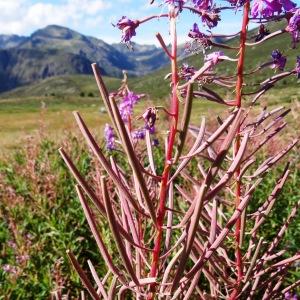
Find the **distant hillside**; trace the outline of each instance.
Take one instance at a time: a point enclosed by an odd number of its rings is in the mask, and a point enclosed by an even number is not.
[[[54,94],[57,95],[72,95],[76,96],[83,95],[98,95],[97,87],[94,80],[93,76],[85,76],[64,76],[45,80],[41,80],[31,85],[16,89],[0,95],[0,98],[8,98],[38,96],[42,96]],[[278,49],[288,56],[287,69],[292,68],[295,64],[295,57],[299,53],[299,49],[291,49],[291,39],[290,34],[286,33],[276,38],[259,45],[252,47],[248,47],[246,51],[247,54],[246,65],[247,70],[251,70],[271,59],[271,53],[273,49]],[[148,74],[142,77],[130,77],[130,87],[137,92],[146,93],[153,99],[161,99],[167,97],[170,90],[167,82],[163,79],[170,70],[170,66],[166,66]],[[277,101],[280,102],[282,97],[284,101],[289,101],[293,96],[298,97],[299,95],[297,80],[295,76],[281,81],[275,88],[273,94],[274,98],[278,90],[276,87],[285,87],[283,94],[277,94]],[[135,56],[137,60],[143,60],[144,57],[159,56],[158,48],[152,46],[148,46],[134,45],[136,51],[127,55],[127,59],[132,60]],[[255,84],[274,74],[274,70],[267,68],[253,76],[246,78],[248,82]],[[179,61],[179,66],[184,62],[194,66],[199,67],[203,61],[203,54],[189,56],[183,60]],[[234,74],[236,65],[235,63],[225,62],[218,65],[218,70],[224,74]],[[106,77],[107,82],[110,90],[115,90],[120,83],[120,80]],[[277,22],[269,27],[270,31],[273,32],[280,28],[284,27],[282,23]],[[110,46],[120,52],[126,53],[126,50],[120,44]],[[227,55],[234,58],[236,51],[229,50],[225,51]],[[253,40],[253,36],[256,31],[256,29],[248,33],[249,42]],[[211,87],[222,94],[228,92],[216,86]],[[238,45],[238,38],[229,41],[229,44]],[[89,69],[89,60],[81,66]],[[211,49],[212,52],[218,49]],[[100,62],[99,67],[103,67]],[[248,87],[253,90],[253,86]]]
[[[154,46],[142,45],[135,45],[137,55],[133,55],[131,50],[127,49],[125,45],[110,45],[99,39],[83,35],[77,32],[61,26],[52,25],[35,32],[29,37],[25,37],[0,35],[0,92],[6,91],[16,87],[32,83],[38,80],[56,76],[78,74],[91,74],[90,64],[94,62],[98,63],[101,67],[103,74],[113,77],[120,77],[123,69],[127,70],[130,75],[137,76],[144,75],[161,67],[167,63],[168,59],[162,50]]]
[[[0,49],[7,49],[15,47],[19,45],[27,39],[27,37],[15,35],[0,35]]]

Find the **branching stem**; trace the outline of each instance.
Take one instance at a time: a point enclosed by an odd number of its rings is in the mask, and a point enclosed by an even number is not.
[[[237,69],[236,97],[236,106],[240,108],[242,104],[242,92],[243,80],[244,68],[245,54],[247,34],[247,30],[249,19],[250,2],[251,1],[247,0],[244,5],[243,18],[242,28],[240,36],[240,44],[239,57]],[[241,247],[240,238],[241,240],[241,216],[237,220],[235,228],[236,250],[236,262],[237,280],[235,288],[231,294],[229,299],[234,300],[237,298],[238,293],[240,284],[243,278],[243,265]],[[236,186],[235,197],[235,206],[237,209],[240,203],[242,185],[240,180],[237,180]],[[239,125],[236,135],[236,141],[234,147],[234,156],[237,154],[240,147],[240,127]],[[238,179],[240,175],[240,166],[236,172],[235,176]]]
[[[151,272],[150,277],[155,277],[158,275],[159,267],[159,260],[161,249],[163,233],[163,223],[166,212],[166,203],[168,191],[168,182],[171,165],[170,166],[170,161],[172,161],[173,150],[177,131],[179,108],[178,98],[177,93],[178,78],[177,67],[177,45],[176,22],[176,15],[171,12],[170,15],[170,31],[172,43],[171,58],[172,80],[172,97],[170,110],[172,115],[170,118],[170,133],[169,135],[167,151],[165,159],[164,170],[162,176],[159,197],[159,204],[157,214],[157,231],[156,235],[151,268]],[[154,299],[155,285],[151,286],[151,292],[148,297],[148,300]]]

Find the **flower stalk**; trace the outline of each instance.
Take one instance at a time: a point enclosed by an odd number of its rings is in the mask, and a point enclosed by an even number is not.
[[[240,45],[238,65],[237,73],[236,94],[236,106],[241,109],[242,103],[242,89],[244,78],[243,79],[246,47],[247,31],[249,21],[250,1],[251,0],[247,0],[244,5],[242,27],[240,35]],[[240,284],[243,279],[243,263],[241,245],[242,247],[241,239],[242,231],[241,233],[242,217],[240,216],[237,220],[235,227],[236,253],[235,252],[236,260],[237,280],[236,285],[230,297],[231,300],[235,300],[237,296]],[[235,173],[236,180],[235,201],[235,207],[238,208],[240,204],[241,200],[241,196],[242,184],[240,177],[241,170],[239,166]],[[234,147],[234,158],[239,151],[241,144],[240,136],[241,130],[240,126],[238,126]]]
[[[177,70],[177,44],[176,21],[177,17],[175,11],[171,10],[170,13],[170,32],[172,44],[171,57],[172,89],[171,101],[170,110],[172,115],[170,118],[170,125],[167,149],[166,154],[163,172],[161,182],[159,196],[159,204],[157,214],[157,229],[152,261],[150,276],[155,278],[158,274],[159,266],[159,261],[162,243],[163,231],[163,225],[166,212],[166,209],[165,209],[169,185],[168,186],[169,175],[172,163],[174,145],[177,131],[179,110],[179,103],[177,93],[178,79],[179,81]],[[148,298],[149,300],[154,299],[154,291],[156,287],[152,286],[152,290]]]

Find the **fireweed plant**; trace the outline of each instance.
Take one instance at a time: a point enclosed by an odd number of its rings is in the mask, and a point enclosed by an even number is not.
[[[299,252],[287,258],[284,249],[278,247],[288,227],[296,216],[300,202],[297,202],[271,243],[266,242],[260,229],[267,219],[290,173],[288,162],[270,195],[259,203],[255,211],[251,211],[251,200],[255,191],[263,182],[268,172],[297,144],[298,139],[291,141],[280,151],[272,154],[262,162],[255,159],[257,153],[275,139],[287,124],[284,119],[290,110],[280,107],[270,110],[263,108],[256,118],[250,116],[254,111],[254,105],[279,81],[290,76],[300,76],[300,57],[295,58],[295,67],[285,71],[287,56],[277,48],[269,54],[270,60],[252,70],[245,70],[244,63],[248,46],[263,47],[265,41],[288,33],[291,37],[291,47],[295,48],[299,40],[300,20],[300,10],[291,0],[230,0],[222,2],[223,7],[211,0],[168,0],[161,3],[160,14],[137,20],[122,17],[115,26],[122,31],[122,41],[130,47],[130,41],[144,23],[163,18],[168,19],[171,45],[167,46],[163,37],[157,32],[156,37],[170,60],[172,72],[165,77],[170,85],[170,101],[168,107],[158,106],[148,107],[143,114],[134,116],[134,107],[144,95],[138,95],[129,89],[126,74],[119,90],[113,93],[107,91],[97,65],[92,65],[97,84],[111,121],[105,128],[106,150],[100,148],[78,112],[74,113],[76,121],[89,147],[101,165],[101,195],[97,195],[87,181],[82,177],[66,152],[61,148],[60,153],[77,182],[76,189],[87,220],[100,252],[107,265],[107,274],[103,279],[99,278],[93,264],[89,261],[89,275],[84,271],[71,251],[67,251],[70,260],[92,298],[99,299],[280,299],[294,296],[300,280],[289,284],[284,280],[297,266],[300,256]],[[204,62],[201,68],[185,65],[178,67],[177,41],[176,28],[178,19],[185,10],[200,17],[198,24],[192,24],[188,35],[192,40],[192,48],[205,49]],[[203,116],[200,127],[189,125],[193,102],[196,98],[219,103],[228,114],[225,119],[217,118],[217,127],[213,132],[207,128],[207,122]],[[200,23],[210,29],[219,25],[223,10],[242,10],[241,30],[237,34],[227,36],[200,32]],[[117,253],[110,254],[98,227],[98,218],[104,218],[109,226]],[[276,73],[258,84],[247,85],[246,78],[271,67]],[[233,74],[218,74],[217,64],[237,64]],[[163,172],[158,172],[155,148],[160,146],[164,155]],[[266,27],[266,23],[279,20],[286,25],[281,29],[271,33]],[[249,22],[256,22],[259,27],[257,35],[249,37],[247,30]],[[228,99],[220,96],[215,86],[225,87],[233,97]],[[169,128],[167,132],[155,128],[166,126],[158,118],[158,113],[167,117]],[[115,159],[114,152],[122,153],[126,158],[126,168]],[[231,43],[218,43],[216,37],[233,38]],[[196,164],[199,172],[191,171],[191,166]],[[208,53],[211,47],[218,47],[218,51]]]

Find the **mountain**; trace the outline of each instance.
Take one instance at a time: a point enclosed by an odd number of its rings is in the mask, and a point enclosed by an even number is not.
[[[27,38],[27,37],[15,35],[0,35],[0,49],[7,49],[11,48],[16,47],[26,40]]]
[[[124,68],[131,75],[136,76],[140,76],[160,68],[168,62],[168,58],[162,50],[154,46],[142,45],[134,44],[134,50],[129,49],[124,45],[115,44],[110,45],[99,39],[83,35],[77,32],[67,28],[55,25],[50,25],[43,29],[38,30],[29,37],[9,36],[0,35],[0,92],[6,91],[16,87],[29,84],[41,79],[55,76],[81,74],[91,74],[91,63],[95,62],[99,64],[103,74],[112,77],[120,77]]]
[[[66,76],[56,77],[51,80],[40,80],[30,85],[22,87],[0,95],[0,98],[10,98],[26,96],[41,96],[54,94],[57,95],[70,95],[74,90],[74,96],[93,94],[94,96],[98,94],[96,85],[93,76],[83,75],[79,77]],[[278,49],[288,56],[286,69],[289,70],[295,65],[295,57],[299,51],[300,44],[296,45],[298,49],[291,49],[291,34],[285,33],[262,44],[251,47],[247,47],[245,64],[247,70],[249,71],[266,62],[270,61],[272,50]],[[143,76],[129,78],[130,88],[139,93],[148,93],[152,99],[163,99],[168,96],[170,90],[168,83],[164,78],[166,74],[170,71],[170,66],[168,65]],[[149,58],[159,56],[159,50],[154,46],[145,46],[133,44],[134,49],[134,53],[130,52],[124,45],[114,44],[109,46],[119,53],[125,55],[130,62],[135,58],[134,64],[144,60],[144,67],[147,63]],[[279,88],[284,87],[285,94],[279,96],[290,102],[293,95],[299,97],[299,93],[297,90],[297,79],[294,75],[293,77],[280,81],[274,88],[274,94],[278,93]],[[252,76],[246,77],[250,84],[250,89],[253,89],[252,84],[256,85],[270,76],[274,75],[274,70],[270,68],[266,68]],[[201,67],[203,60],[203,54],[201,53],[185,58],[177,64],[180,66],[184,62],[196,67]],[[235,63],[223,62],[217,66],[217,71],[229,75],[234,74],[236,65]],[[285,23],[280,22],[276,22],[268,26],[269,32],[274,32],[281,28],[285,28]],[[114,82],[109,81],[109,90],[115,90],[121,81],[115,80]],[[214,85],[211,88],[222,95],[227,91]],[[235,38],[227,42],[231,45],[236,46],[239,44],[239,38]],[[234,58],[237,52],[230,50],[225,50],[225,54]],[[248,37],[252,41],[257,29],[254,29],[249,32]],[[209,51],[215,51],[219,49],[214,48]],[[57,87],[61,87],[58,93]],[[0,51],[0,62],[2,60]],[[0,75],[1,73],[1,62],[0,64]],[[72,64],[68,64],[69,69]],[[4,81],[0,79],[0,83]]]

